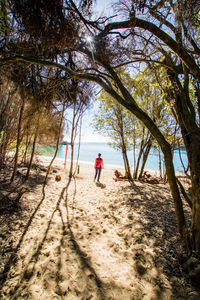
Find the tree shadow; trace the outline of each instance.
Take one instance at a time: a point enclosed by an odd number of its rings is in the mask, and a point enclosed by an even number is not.
[[[80,262],[82,266],[83,273],[86,268],[91,272],[90,278],[92,278],[96,284],[97,290],[99,294],[100,299],[105,299],[103,290],[102,286],[102,282],[99,278],[91,264],[87,258],[87,254],[83,251],[81,249],[77,241],[71,228],[70,220],[69,215],[69,210],[68,195],[66,191],[65,204],[66,211],[67,217],[67,224],[70,236],[70,241],[72,242],[73,246],[74,249],[79,258]],[[76,189],[73,197],[74,199],[75,197]],[[75,178],[74,181],[76,181]],[[73,208],[74,210],[74,205]]]
[[[36,207],[34,211],[30,217],[19,240],[17,244],[9,258],[8,262],[5,265],[2,273],[0,279],[0,281],[1,287],[7,279],[8,274],[10,270],[11,266],[15,260],[16,259],[16,255],[21,245],[28,230],[35,216],[43,202],[45,198],[45,186],[43,186],[42,193],[42,197],[40,201]]]
[[[12,291],[12,295],[16,296],[17,298],[20,294],[20,290],[19,290],[24,280],[30,280],[34,273],[36,264],[38,260],[41,253],[41,251],[45,242],[54,216],[57,211],[60,213],[60,209],[59,207],[62,199],[64,199],[64,194],[68,187],[71,181],[71,179],[70,178],[66,186],[66,187],[63,188],[59,197],[57,201],[56,206],[52,213],[50,217],[45,231],[42,239],[38,245],[36,249],[29,260],[26,264],[26,265],[23,269],[20,280]],[[45,186],[43,186],[43,195],[42,199],[38,205],[37,208],[32,215],[28,223],[28,225],[22,236],[23,237],[24,237],[35,215],[45,198]],[[21,244],[23,239],[21,238],[15,251],[15,255],[18,250]],[[13,259],[10,263],[10,267],[11,266]],[[9,270],[6,270],[7,275]]]
[[[123,187],[123,191],[127,196],[125,204],[129,209],[130,213],[138,213],[142,215],[139,221],[144,235],[133,241],[139,245],[144,243],[150,239],[153,241],[153,246],[155,250],[155,254],[152,258],[155,266],[163,265],[163,271],[170,282],[172,287],[172,291],[175,297],[179,288],[182,288],[181,294],[183,291],[183,285],[189,285],[188,281],[184,273],[182,265],[185,259],[185,256],[178,230],[175,212],[172,197],[168,187],[160,184],[158,185],[153,185],[145,183],[138,186]],[[191,211],[188,205],[184,205],[185,214],[189,224],[191,221]],[[139,263],[138,273],[142,276],[143,270]],[[159,276],[154,282],[162,287],[162,282],[159,281]],[[130,227],[135,225],[133,221],[132,225],[130,219]],[[128,245],[131,245],[132,241],[128,241]],[[137,267],[137,259],[136,261],[136,269]]]

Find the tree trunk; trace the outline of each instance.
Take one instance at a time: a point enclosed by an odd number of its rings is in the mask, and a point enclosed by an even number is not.
[[[131,173],[130,171],[130,167],[127,155],[126,149],[123,149],[122,152],[124,163],[125,171],[125,175],[128,177],[126,178],[132,179]]]
[[[22,119],[23,113],[25,102],[24,96],[23,95],[21,108],[20,110],[18,126],[17,137],[16,151],[15,155],[14,166],[12,175],[11,179],[11,183],[13,181],[16,174],[18,162],[19,152],[19,150],[21,139],[20,137],[21,133]]]
[[[121,136],[122,146],[122,151],[124,163],[125,169],[125,175],[130,179],[132,179],[130,168],[129,162],[127,154],[126,146],[124,140],[123,131]]]
[[[136,102],[128,91],[123,84],[117,74],[111,66],[107,62],[103,61],[98,57],[98,59],[104,66],[108,71],[117,85],[120,90],[123,97],[122,97],[112,89],[108,86],[102,85],[103,88],[122,105],[125,107],[141,120],[151,133],[152,135],[157,141],[163,152],[165,161],[166,169],[167,174],[171,192],[173,199],[178,226],[179,232],[182,239],[188,251],[190,246],[189,241],[189,237],[186,223],[181,199],[176,179],[172,157],[171,151],[171,147],[159,129],[153,121],[149,116],[149,115],[139,108]],[[199,212],[200,215],[200,209]]]
[[[163,178],[162,173],[162,163],[160,151],[160,147],[158,150],[159,160],[159,166],[160,178],[162,179]]]
[[[143,153],[144,147],[144,138],[143,138],[140,144],[140,148],[137,160],[135,171],[134,175],[134,179],[137,179],[138,177],[138,172],[141,158]]]
[[[150,151],[152,146],[152,137],[150,136],[146,146],[146,148],[143,155],[143,159],[141,168],[139,176],[139,179],[142,177],[145,165]]]
[[[71,143],[71,157],[70,164],[69,175],[70,179],[73,175],[73,165],[74,151],[74,143],[75,142]]]
[[[25,178],[25,180],[27,180],[29,176],[32,165],[33,160],[35,152],[36,141],[38,136],[39,126],[39,117],[38,115],[38,119],[37,121],[35,133],[33,142],[31,156],[29,164]]]
[[[77,135],[78,125],[81,118],[84,112],[84,105],[80,103],[77,107],[77,104],[75,100],[74,104],[73,113],[72,127],[71,134],[71,159],[69,173],[69,175],[70,179],[73,175],[73,167],[74,149],[74,145],[75,139]]]
[[[1,140],[0,149],[0,169],[3,164],[4,164],[6,151],[7,145],[7,140],[8,142],[7,135],[8,124],[7,124],[9,116],[9,106],[10,102],[11,101],[7,101],[6,106],[4,109],[5,116],[4,125],[2,129],[3,133],[3,136]],[[10,100],[10,98],[8,99]]]
[[[70,143],[71,147],[71,157],[70,164],[69,173],[69,177],[70,179],[73,175],[73,166],[74,150],[74,139],[75,123],[75,109],[74,107],[73,118],[72,124],[71,139]]]
[[[198,129],[193,128],[193,132],[191,132],[189,136],[184,134],[184,139],[186,144],[186,150],[188,154],[188,158],[190,166],[191,176],[191,180],[192,186],[191,190],[192,198],[192,230],[194,249],[195,250],[200,253],[200,130]],[[189,144],[188,142],[189,139]]]
[[[184,199],[185,199],[187,203],[190,207],[192,210],[192,201],[188,195],[187,194],[185,190],[183,185],[182,184],[177,177],[177,181],[180,188],[181,192],[184,197]]]
[[[188,158],[191,175],[192,188],[191,191],[193,201],[192,206],[192,231],[194,251],[195,250],[200,253],[200,130],[197,125],[196,118],[196,114],[194,108],[191,103],[189,96],[189,94],[186,89],[186,84],[183,88],[177,76],[172,72],[168,71],[168,75],[170,80],[172,84],[172,89],[174,93],[175,103],[175,108],[182,135],[186,149]]]
[[[27,162],[27,155],[28,149],[30,145],[31,140],[31,136],[29,139],[28,129],[27,131],[26,140],[25,150],[23,155],[24,155],[23,159],[23,163],[26,164]]]
[[[63,107],[62,111],[61,116],[59,127],[59,131],[56,145],[56,150],[52,159],[48,167],[47,172],[45,178],[44,185],[46,185],[49,174],[53,163],[56,157],[58,151],[60,140],[61,131],[63,120],[65,108],[65,104],[63,102]]]
[[[190,177],[188,174],[189,167],[189,163],[186,169],[182,159],[181,152],[181,148],[179,143],[178,148],[179,154],[179,158],[181,162],[181,164],[184,170],[185,175],[188,177]]]
[[[170,146],[168,147],[165,146],[163,150],[165,160],[166,170],[170,187],[171,192],[173,197],[176,215],[178,223],[179,231],[186,244],[187,249],[189,250],[190,246],[188,235],[183,209],[182,203],[178,187],[176,182],[176,178],[173,163],[171,150]]]
[[[133,178],[134,178],[136,170],[136,144],[135,139],[134,137],[133,144],[133,155],[134,165]]]
[[[74,177],[76,173],[76,170],[79,175],[79,173],[80,169],[79,171],[80,166],[78,165],[80,152],[81,140],[81,135],[82,121],[82,116],[80,119],[79,132],[79,136],[78,151],[76,160],[76,164],[75,169],[73,175]]]

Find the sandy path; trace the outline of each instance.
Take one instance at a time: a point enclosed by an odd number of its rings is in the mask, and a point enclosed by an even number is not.
[[[2,289],[2,299],[33,299],[37,300],[50,299],[80,299],[84,300],[97,299],[129,300],[134,299],[173,299],[173,279],[169,278],[163,270],[166,260],[162,253],[167,249],[165,243],[165,225],[170,234],[174,233],[171,238],[171,244],[175,243],[174,216],[168,189],[162,185],[158,187],[137,183],[132,188],[128,182],[113,182],[113,170],[102,170],[102,184],[98,185],[93,182],[93,170],[91,166],[81,166],[81,173],[68,184],[68,178],[64,172],[60,171],[62,179],[59,183],[52,176],[45,190],[45,196],[43,200],[41,186],[36,189],[34,194],[28,195],[25,200],[41,202],[33,218],[32,222],[21,243],[7,280]],[[163,220],[158,219],[155,225],[158,205],[162,206],[161,210],[172,210],[172,223],[162,224]],[[186,295],[182,284],[182,293]]]

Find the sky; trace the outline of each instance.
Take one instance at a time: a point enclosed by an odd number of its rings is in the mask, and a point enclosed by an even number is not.
[[[107,9],[110,7],[111,1],[112,0],[97,0],[94,9],[95,7],[95,9],[99,14],[104,13],[106,13]]]
[[[81,141],[84,142],[96,142],[94,143],[101,142],[108,142],[108,138],[94,131],[94,130],[92,127],[92,122],[94,117],[98,110],[98,100],[95,100],[95,102],[93,106],[93,108],[87,110],[83,116],[82,129]]]

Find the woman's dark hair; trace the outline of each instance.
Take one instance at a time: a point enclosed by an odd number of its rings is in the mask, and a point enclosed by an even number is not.
[[[99,153],[98,155],[100,158],[101,154],[101,153]]]

